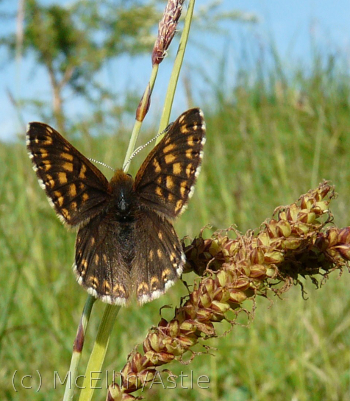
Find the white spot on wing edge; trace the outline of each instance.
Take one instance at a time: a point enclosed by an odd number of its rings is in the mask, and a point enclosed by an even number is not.
[[[192,199],[190,198],[193,196],[195,188],[194,185],[190,188],[190,190],[188,194],[188,199]]]
[[[76,263],[74,261],[72,268],[77,277],[76,277],[79,284],[80,284],[82,283],[78,281],[81,279],[82,281],[82,278],[78,272]]]
[[[126,304],[126,300],[125,298],[117,297],[113,297],[109,295],[105,295],[101,296],[98,296],[98,297],[102,302],[107,303],[112,305],[116,305],[125,306]]]
[[[35,156],[34,155],[30,149],[29,151],[29,148],[27,149],[27,153],[30,159],[31,159]],[[27,140],[27,147],[29,147],[30,144],[30,140],[29,143]]]
[[[91,287],[87,287],[83,282],[83,278],[79,273],[77,269],[76,263],[74,263],[73,266],[73,270],[76,276],[76,279],[79,285],[81,285],[89,294],[105,303],[111,304],[112,305],[116,305],[125,306],[127,301],[125,298],[117,297],[113,297],[109,295],[102,295],[98,294],[96,290]]]
[[[165,288],[164,292],[167,291],[170,287],[174,285],[175,281],[176,280],[169,280],[165,283],[164,290]]]
[[[142,297],[138,297],[138,301],[140,305],[142,305],[151,301],[155,299],[151,296],[145,295],[140,296]]]
[[[51,198],[47,196],[48,201],[51,207],[55,209],[55,205]]]
[[[165,292],[160,290],[156,290],[151,293],[151,297],[152,299],[156,299],[160,297],[160,296]]]
[[[186,257],[184,252],[181,252],[181,261],[183,265],[186,263]],[[182,273],[182,267],[183,267],[181,264],[181,275]]]
[[[45,190],[46,188],[46,187],[42,179],[38,178],[38,181],[41,188]]]
[[[165,293],[169,288],[175,284],[176,280],[169,280],[165,283],[164,290],[162,293]],[[182,265],[177,268],[176,272],[179,278],[181,276],[183,269],[183,265]]]
[[[178,214],[179,217],[183,212],[184,212],[186,211],[188,207],[188,203],[185,203],[182,207]]]
[[[201,109],[197,109],[199,110],[199,114],[201,118],[202,122],[201,120],[201,127],[204,129],[202,130],[206,130],[206,125],[204,117],[204,114],[202,110]]]
[[[98,294],[96,290],[94,288],[90,287],[85,287],[84,285],[84,287],[89,294],[96,298],[98,298]]]
[[[101,301],[109,304],[116,305],[125,306],[127,302],[127,300],[126,298],[118,297],[113,297],[109,295],[104,295],[106,296],[100,296]]]
[[[201,170],[201,166],[199,165],[196,170],[195,174],[195,178],[197,179],[199,175]]]
[[[177,269],[176,270],[177,275],[179,278],[182,274],[183,270],[183,268],[186,262],[186,258],[184,252],[181,252],[181,262]]]
[[[145,294],[138,298],[138,301],[140,305],[150,302],[158,298],[164,294],[169,288],[175,284],[176,280],[169,280],[165,283],[164,290],[157,290],[148,295],[149,294]],[[181,264],[176,271],[176,272],[179,278],[180,277],[182,273],[183,269],[183,265],[181,262]],[[182,262],[185,260],[183,259],[184,255],[182,253]]]
[[[138,301],[140,305],[150,302],[158,298],[164,294],[170,287],[174,285],[177,280],[178,279],[173,279],[175,280],[169,280],[165,283],[164,288],[164,290],[157,290],[153,292],[150,294],[145,294],[138,298]],[[178,266],[176,270],[177,278],[181,278],[180,277],[183,271],[183,268],[186,262],[186,258],[184,252],[181,252],[181,261]]]
[[[67,220],[61,215],[62,214],[56,213],[57,216],[61,222],[65,225],[67,224]],[[55,205],[51,206],[56,210],[56,209]],[[49,200],[49,202],[51,205],[50,200],[52,199],[48,198]]]
[[[166,289],[162,290],[157,290],[148,295],[149,294],[145,294],[140,297],[138,297],[138,301],[140,305],[150,302],[158,298],[165,293],[165,291],[175,282],[173,281],[168,281],[165,286],[164,288]],[[171,283],[169,286],[168,283]]]

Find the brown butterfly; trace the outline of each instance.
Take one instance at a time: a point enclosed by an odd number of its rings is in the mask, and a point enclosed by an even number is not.
[[[202,112],[196,108],[187,111],[168,127],[166,134],[156,147],[151,151],[136,175],[135,180],[121,170],[117,169],[109,183],[103,173],[56,131],[48,125],[36,122],[30,123],[27,135],[27,148],[40,184],[61,221],[69,226],[78,227],[74,268],[78,281],[91,295],[111,304],[124,304],[134,292],[140,304],[156,299],[167,290],[182,273],[185,260],[181,245],[171,221],[182,212],[193,192],[194,185],[199,173],[205,139],[205,125]]]

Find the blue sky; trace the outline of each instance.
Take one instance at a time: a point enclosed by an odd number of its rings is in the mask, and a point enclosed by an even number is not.
[[[220,11],[237,10],[256,14],[259,19],[258,24],[225,23],[221,25],[227,32],[223,35],[210,35],[198,34],[193,36],[194,47],[205,40],[205,44],[210,50],[210,56],[206,58],[204,53],[199,52],[195,61],[188,52],[186,62],[194,72],[190,75],[196,74],[193,62],[209,76],[216,76],[219,61],[223,54],[227,55],[227,61],[234,69],[239,61],[240,53],[239,43],[243,37],[253,38],[263,47],[269,47],[272,39],[275,43],[279,54],[286,66],[307,65],[310,60],[311,46],[310,38],[324,51],[336,51],[344,55],[350,66],[350,0],[296,0],[292,1],[262,0],[222,0]],[[15,133],[22,132],[23,127],[8,96],[8,90],[17,98],[38,96],[38,99],[51,101],[50,87],[42,71],[35,73],[36,67],[25,59],[19,64],[6,64],[5,52],[0,52],[0,119],[1,123],[0,140],[9,140],[15,137]],[[124,93],[133,82],[133,89],[140,90],[140,96],[148,80],[150,69],[150,62],[148,57],[139,58],[136,62],[124,56],[111,70],[111,66],[101,73],[101,81],[105,80],[117,93]],[[162,86],[166,84],[171,65],[166,59],[162,64],[158,85],[155,89],[152,106],[155,113],[161,107],[163,90]],[[174,117],[185,109],[183,89],[179,88],[179,92],[174,105]],[[10,0],[3,0],[0,4],[0,10],[16,10],[17,2]],[[0,32],[15,30],[15,21],[0,27]],[[25,121],[34,121],[38,117],[27,112],[22,115]],[[209,4],[209,0],[197,0],[196,9]],[[74,104],[74,96],[70,104]]]
[[[309,42],[310,30],[316,39],[327,45],[327,43],[335,44],[345,49],[350,50],[350,2],[347,0],[296,0],[292,1],[264,0],[236,0],[234,1],[225,1],[226,6],[233,4],[239,9],[254,12],[261,17],[260,29],[265,34],[270,32],[277,44],[282,56],[288,56],[290,49],[292,48],[294,56],[300,56],[307,57]]]

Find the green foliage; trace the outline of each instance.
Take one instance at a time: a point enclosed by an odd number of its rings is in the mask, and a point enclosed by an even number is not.
[[[209,170],[207,179],[211,192],[209,199],[210,216],[216,216],[212,223],[217,227],[222,227],[226,221],[234,221],[242,231],[257,225],[271,212],[271,198],[276,205],[292,202],[297,196],[309,188],[314,187],[323,179],[333,180],[340,194],[347,192],[350,173],[346,155],[350,145],[350,139],[348,125],[350,84],[349,77],[342,59],[334,60],[333,56],[321,56],[315,52],[313,64],[309,70],[297,68],[287,80],[279,71],[278,60],[275,60],[274,67],[268,71],[256,65],[253,70],[240,69],[238,84],[231,93],[222,89],[221,84],[217,85],[217,96],[220,100],[213,112],[206,113],[208,130],[214,134],[208,136],[209,146],[212,150],[206,153],[206,162],[215,168]],[[345,196],[333,205],[337,217],[344,221],[350,221]],[[220,214],[214,213],[217,208],[213,198],[226,205]],[[207,108],[203,106],[204,110],[213,110],[212,106]],[[258,208],[256,202],[257,198],[260,203]],[[257,188],[266,188],[259,192]],[[254,75],[259,77],[252,81]]]

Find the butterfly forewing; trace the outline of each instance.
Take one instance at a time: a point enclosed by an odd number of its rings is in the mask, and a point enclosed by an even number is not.
[[[150,153],[142,165],[135,178],[135,189],[144,203],[155,210],[164,214],[169,218],[173,218],[181,213],[193,192],[194,185],[198,175],[201,163],[205,138],[205,125],[202,112],[198,109],[191,109],[184,113],[172,124],[162,140]]]
[[[29,155],[32,160],[39,182],[45,191],[51,204],[62,221],[67,224],[73,226],[78,225],[89,220],[94,215],[98,214],[101,209],[110,197],[108,193],[108,181],[100,171],[85,157],[56,131],[48,125],[41,123],[34,122],[29,124],[29,128],[27,132],[27,146]]]

